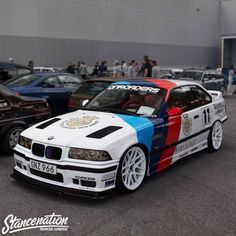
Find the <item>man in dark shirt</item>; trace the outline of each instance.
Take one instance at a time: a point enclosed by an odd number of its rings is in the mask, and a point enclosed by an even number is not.
[[[71,74],[75,74],[74,66],[72,62],[70,62],[68,67],[66,68],[66,72]]]
[[[143,58],[144,60],[143,73],[144,71],[143,76],[146,77],[152,77],[152,66],[148,56],[144,56]]]

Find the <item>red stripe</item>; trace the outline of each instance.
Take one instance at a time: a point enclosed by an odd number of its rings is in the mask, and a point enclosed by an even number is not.
[[[173,81],[161,79],[147,79],[148,81],[153,83],[157,85],[158,87],[163,88],[170,90],[177,86],[176,83],[173,82]]]
[[[50,146],[50,159],[52,159],[52,148]]]
[[[178,116],[174,117],[170,117],[168,123],[168,129],[166,141],[165,146],[172,144],[178,141],[181,128],[181,116]],[[157,172],[161,171],[170,166],[172,161],[173,155],[176,147],[175,146],[168,149],[164,150],[161,156],[159,163],[157,167]]]
[[[165,101],[167,101],[167,100],[169,96],[170,91],[178,85],[172,81],[161,79],[147,79],[148,81],[157,85],[158,87],[163,88],[168,90]]]

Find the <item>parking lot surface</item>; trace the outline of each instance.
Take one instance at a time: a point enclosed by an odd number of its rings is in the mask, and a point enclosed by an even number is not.
[[[114,193],[102,200],[95,200],[61,195],[29,187],[17,182],[10,177],[14,164],[13,157],[0,154],[0,231],[4,225],[4,220],[10,213],[22,219],[38,217],[55,213],[69,219],[69,228],[67,232],[43,232],[36,229],[19,232],[14,235],[138,235],[186,235],[190,236],[197,235],[220,235],[236,235],[236,112],[236,96],[226,97],[227,111],[229,119],[224,128],[224,138],[222,148],[216,154],[203,151],[188,157],[178,162],[167,170],[155,176],[147,178],[141,188],[133,194],[125,195]]]

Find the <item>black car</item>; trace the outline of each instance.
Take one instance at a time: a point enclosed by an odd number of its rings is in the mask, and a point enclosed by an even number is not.
[[[31,125],[39,122],[50,117],[51,116],[51,112],[47,102],[45,99],[37,98],[26,97],[20,96],[15,93],[4,86],[0,85],[0,140],[1,146],[0,150],[6,153],[10,153],[17,143],[19,138],[20,133],[26,128]]]
[[[221,91],[223,95],[225,92],[225,82],[223,73],[215,70],[193,70],[187,69],[180,73],[181,74],[177,75],[177,79],[184,80],[192,81],[196,82],[200,84],[208,90],[210,90]]]
[[[0,60],[0,83],[2,83],[10,79],[13,79],[23,75],[25,75],[33,73],[33,70],[30,68],[23,65],[13,63],[9,62],[1,62]]]
[[[116,78],[110,77],[102,77],[100,78],[96,78],[90,79],[88,80],[71,95],[69,103],[69,111],[74,111],[83,106],[93,98],[99,93],[109,86],[112,83],[119,81],[126,80],[126,81],[131,79],[133,78],[125,77]]]

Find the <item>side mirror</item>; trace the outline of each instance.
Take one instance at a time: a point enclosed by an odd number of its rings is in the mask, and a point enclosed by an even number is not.
[[[179,107],[174,107],[172,108],[168,111],[168,113],[169,117],[178,116],[182,115],[183,111],[183,109]]]
[[[90,101],[87,99],[82,102],[82,106],[84,106]]]

